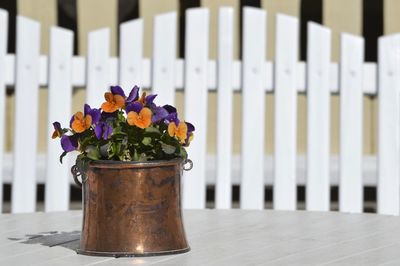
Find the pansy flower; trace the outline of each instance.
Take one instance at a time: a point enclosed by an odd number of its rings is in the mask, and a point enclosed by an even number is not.
[[[187,134],[184,144],[183,142],[183,146],[187,147],[193,139],[193,131],[195,131],[195,127],[193,126],[194,125],[188,122],[185,122],[187,126]]]
[[[139,112],[133,111],[128,112],[127,119],[127,123],[132,126],[133,125],[134,125],[142,129],[146,128],[150,126],[152,121],[152,113],[150,109],[146,107],[143,107]]]
[[[72,136],[63,135],[61,139],[61,143],[62,149],[66,152],[70,152],[76,150],[78,147],[78,143],[76,139]]]
[[[125,104],[125,98],[119,94],[114,94],[111,92],[106,92],[104,96],[104,97],[106,101],[101,105],[101,109],[105,112],[109,113],[113,113],[117,111],[118,109],[122,108]],[[121,90],[123,93],[122,89]]]
[[[77,133],[81,133],[88,129],[89,129],[92,124],[92,116],[89,114],[85,115],[81,112],[78,112],[72,117],[71,122],[71,128]]]
[[[169,115],[168,111],[163,108],[163,107],[156,106],[152,108],[151,109],[153,113],[152,120],[153,123],[156,123],[163,120]]]
[[[143,108],[143,105],[141,103],[137,102],[133,102],[128,104],[127,103],[126,110],[125,108],[127,114],[132,111],[137,112],[135,113],[139,113]]]
[[[63,134],[62,127],[61,129],[61,124],[59,122],[55,122],[53,123],[54,131],[52,135],[52,139],[54,139],[62,136]]]
[[[170,105],[164,105],[163,107],[168,113],[168,114],[164,119],[166,124],[170,124],[168,123],[173,122],[177,125],[179,124],[180,120],[178,118],[177,109],[174,107]]]
[[[111,89],[111,93],[114,95],[119,95],[123,97],[124,99],[126,98],[125,94],[123,90],[120,86],[112,86]]]
[[[168,126],[168,134],[172,137],[177,137],[180,142],[181,143],[185,143],[186,139],[187,139],[188,127],[186,123],[182,121],[178,125],[174,122],[170,122]]]
[[[109,139],[113,131],[113,128],[107,123],[102,121],[98,123],[95,128],[94,131],[97,138],[97,139],[101,139],[102,138],[105,140]]]
[[[90,115],[92,118],[92,123],[93,125],[97,124],[100,120],[101,116],[101,112],[100,109],[93,108],[93,109],[87,104],[85,104],[84,107],[84,116]]]
[[[135,85],[132,89],[129,95],[126,99],[126,102],[129,103],[133,102],[138,100],[139,96],[139,87]]]

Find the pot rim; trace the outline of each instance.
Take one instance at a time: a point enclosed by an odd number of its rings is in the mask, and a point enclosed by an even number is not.
[[[92,161],[89,163],[89,167],[94,168],[139,168],[160,167],[174,166],[176,165],[183,164],[184,160],[184,159],[178,157],[173,159],[167,160],[158,160],[142,162],[134,161],[126,161],[104,160],[98,160]]]

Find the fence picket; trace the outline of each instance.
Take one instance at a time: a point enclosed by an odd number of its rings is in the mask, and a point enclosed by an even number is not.
[[[206,168],[207,114],[207,100],[208,94],[207,83],[207,79],[209,24],[209,13],[208,9],[200,8],[194,8],[186,10],[187,25],[186,23],[185,48],[185,55],[186,59],[185,66],[184,82],[185,88],[185,119],[193,123],[196,127],[195,135],[196,139],[191,145],[188,150],[191,158],[194,162],[193,169],[189,172],[185,173],[183,189],[183,204],[184,208],[205,208],[205,180]]]
[[[68,127],[71,113],[72,99],[72,70],[71,72],[73,49],[73,33],[72,31],[56,27],[52,27],[50,31],[49,71],[49,77],[48,124],[48,135],[49,137],[47,147],[47,174],[45,190],[45,211],[63,211],[68,210],[70,197],[69,196],[70,192],[69,158],[65,158],[62,165],[59,161],[59,156],[62,152],[59,141],[52,140],[50,136],[54,130],[51,124],[54,121],[59,121],[63,127]]]
[[[217,125],[218,129],[217,136],[217,169],[216,192],[216,209],[227,209],[231,208],[232,202],[232,185],[231,181],[232,157],[232,134],[233,126],[232,122],[233,114],[233,53],[233,20],[234,12],[233,8],[226,7],[219,10],[218,29],[218,66],[217,91],[218,95]]]
[[[142,86],[143,52],[143,19],[136,19],[131,21],[125,22],[120,25],[120,40],[119,53],[120,57],[119,64],[119,83],[125,90],[129,90],[135,85]]]
[[[379,38],[379,98],[379,123],[378,127],[379,131],[378,138],[378,171],[377,204],[378,214],[399,215],[400,207],[399,203],[400,195],[399,191],[400,187],[399,179],[400,175],[399,163],[400,161],[400,148],[399,144],[400,128],[400,101],[399,97],[400,75],[400,34],[388,36]]]
[[[36,159],[38,128],[38,114],[39,72],[39,61],[40,39],[40,23],[18,15],[16,33],[17,37],[16,50],[16,106],[15,119],[13,179],[12,200],[12,212],[15,213],[35,211],[36,203]]]
[[[110,29],[106,28],[90,32],[88,36],[87,67],[87,75],[86,102],[93,107],[100,106],[103,101],[104,103],[104,93],[110,85],[110,70],[109,72],[110,64]]]
[[[153,43],[153,53],[152,76],[152,87],[153,93],[158,94],[157,99],[160,104],[170,104],[174,105],[175,99],[175,69],[177,34],[177,16],[176,12],[172,12],[156,16],[154,20]]]
[[[339,210],[345,212],[362,212],[363,206],[362,166],[363,112],[362,71],[364,51],[364,40],[360,37],[348,34],[342,34],[341,39],[340,72],[340,178],[339,201]]]
[[[243,79],[242,106],[242,117],[244,118],[242,124],[242,152],[241,156],[242,168],[241,174],[242,178],[240,189],[240,207],[244,209],[264,209],[264,174],[263,170],[264,154],[264,132],[265,92],[265,74],[266,70],[265,65],[266,29],[266,11],[257,8],[245,7],[243,11],[243,37],[242,41],[243,45],[243,67],[242,71]]]
[[[286,210],[296,210],[296,123],[297,105],[297,77],[296,75],[298,55],[298,35],[299,23],[297,18],[279,14],[277,15],[276,40],[276,47],[280,48],[276,50],[275,59],[276,64],[275,67],[275,166],[274,195],[273,204],[275,209]]]
[[[4,150],[5,136],[4,132],[5,126],[5,101],[6,93],[5,89],[6,79],[6,61],[7,47],[8,25],[8,12],[0,8],[0,199],[4,198],[3,197],[3,172]],[[0,200],[0,214],[2,211],[2,200]]]
[[[307,210],[328,211],[330,207],[330,175],[329,167],[330,117],[330,101],[329,78],[331,45],[331,31],[327,28],[312,22],[308,22],[307,59],[307,121],[308,131],[307,140],[307,174],[306,207]]]

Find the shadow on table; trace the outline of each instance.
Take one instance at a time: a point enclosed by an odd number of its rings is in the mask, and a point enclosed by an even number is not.
[[[22,238],[9,238],[10,240],[21,241],[20,243],[29,244],[39,244],[50,247],[59,246],[67,248],[75,251],[75,250],[79,248],[80,231],[65,232],[52,231],[48,232],[41,232],[37,234],[32,234],[26,235]]]

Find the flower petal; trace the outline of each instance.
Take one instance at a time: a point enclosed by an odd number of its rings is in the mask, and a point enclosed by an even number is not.
[[[126,113],[128,113],[132,111],[137,112],[135,113],[139,113],[142,110],[143,106],[141,103],[137,102],[131,102],[133,103],[129,103],[126,107]]]
[[[146,105],[147,105],[151,106],[155,104],[153,102],[154,100],[157,96],[157,94],[152,94],[150,95],[149,95],[145,97],[145,101]]]
[[[168,132],[169,136],[174,137],[175,135],[176,130],[177,128],[175,123],[174,122],[170,122],[172,123],[169,123],[168,128]]]
[[[195,129],[194,125],[188,122],[185,122],[187,126],[188,133],[195,131]]]
[[[114,95],[115,107],[118,109],[122,108],[125,104],[125,99],[120,95]]]
[[[112,94],[115,95],[119,95],[123,97],[124,98],[126,98],[125,94],[123,90],[120,86],[112,86],[111,89]]]
[[[101,122],[97,124],[94,129],[95,134],[97,138],[97,139],[101,139],[101,138],[103,134],[103,124],[105,123]]]
[[[109,113],[113,113],[117,111],[118,109],[113,103],[109,102],[104,102],[101,106],[101,108],[104,112]]]
[[[95,109],[95,108],[90,110],[89,114],[92,118],[92,124],[97,124],[99,121],[101,116],[101,112],[100,109]]]
[[[169,115],[167,111],[162,107],[156,107],[152,109],[153,113],[152,122],[155,123],[160,121],[164,119]]]
[[[126,98],[126,102],[130,103],[131,102],[136,101],[139,97],[139,87],[135,85],[132,89],[127,99]]]
[[[167,113],[177,113],[177,109],[173,106],[169,105],[164,105],[163,108],[169,112]]]
[[[66,152],[70,152],[76,150],[78,146],[78,142],[72,136],[68,136],[64,135],[61,139],[61,145],[64,151]]]
[[[137,115],[139,114],[133,111],[130,111],[127,115],[127,123],[132,126],[136,124],[135,123],[137,120],[139,115]]]
[[[52,139],[54,139],[58,137],[61,137],[63,134],[62,130],[61,125],[60,123],[56,121],[56,122],[53,123],[54,131],[52,135]]]

